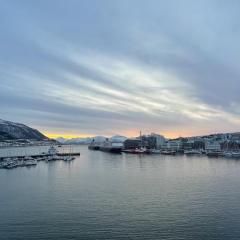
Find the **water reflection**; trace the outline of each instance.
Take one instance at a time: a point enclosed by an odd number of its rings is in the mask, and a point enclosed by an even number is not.
[[[133,239],[238,239],[240,235],[238,224],[240,217],[239,201],[240,195],[240,181],[239,177],[240,167],[240,162],[235,160],[207,158],[206,156],[177,156],[113,154],[96,151],[89,151],[86,146],[74,146],[75,150],[81,152],[81,156],[72,162],[57,161],[48,163],[40,162],[33,168],[17,168],[13,170],[0,170],[0,230],[2,239]],[[32,152],[46,150],[33,148],[20,150]],[[21,149],[4,150],[12,155]]]

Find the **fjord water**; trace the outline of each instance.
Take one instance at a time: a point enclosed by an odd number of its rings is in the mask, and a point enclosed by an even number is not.
[[[74,148],[81,151],[81,156],[72,162],[57,161],[48,163],[40,162],[36,167],[8,170],[0,169],[0,239],[6,240],[17,239],[209,239],[240,239],[239,223],[240,219],[240,161],[235,160],[207,158],[206,156],[173,156],[147,155],[143,156],[122,154],[113,154],[96,151],[89,151],[86,146],[79,146]],[[0,150],[2,154],[11,153],[13,154],[21,150],[18,148],[9,150]],[[36,151],[37,148],[31,148],[23,151]]]

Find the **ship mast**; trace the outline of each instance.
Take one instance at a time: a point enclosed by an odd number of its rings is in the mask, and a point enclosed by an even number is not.
[[[142,150],[143,146],[142,137],[141,129],[140,131],[140,139],[141,143],[140,147]]]

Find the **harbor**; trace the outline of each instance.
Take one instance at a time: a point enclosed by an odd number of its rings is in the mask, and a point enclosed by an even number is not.
[[[101,151],[90,151],[86,145],[73,146],[73,152],[81,152],[81,156],[70,162],[61,161],[38,161],[36,165],[6,169],[0,169],[1,201],[2,210],[0,211],[2,219],[7,219],[6,223],[1,222],[3,239],[18,239],[18,233],[21,232],[24,239],[34,239],[37,234],[40,239],[50,239],[53,235],[55,239],[60,239],[65,233],[66,225],[69,230],[69,236],[81,227],[81,231],[76,235],[76,239],[105,239],[104,231],[106,224],[111,227],[114,220],[113,234],[108,237],[112,240],[117,232],[127,230],[139,233],[145,226],[148,232],[155,233],[155,225],[145,217],[154,216],[154,221],[162,232],[168,233],[169,228],[165,226],[166,221],[174,223],[173,230],[177,237],[181,228],[178,224],[185,219],[183,228],[189,229],[190,220],[195,220],[199,231],[209,229],[209,225],[214,231],[215,221],[224,208],[232,214],[240,214],[238,201],[240,193],[238,182],[240,167],[240,161],[221,157],[213,157],[209,158],[206,154],[196,155],[178,154],[174,155],[154,154],[129,154],[125,153],[117,154]],[[47,151],[48,148],[36,147],[0,149],[15,155],[19,153],[31,155]],[[234,220],[226,223],[225,218],[220,217],[221,224],[228,229],[232,227],[238,231],[238,222]],[[98,224],[99,229],[93,237],[92,233],[84,234],[82,230],[91,228],[93,223]],[[152,234],[150,239],[164,239],[164,235]],[[52,235],[45,231],[49,226],[56,226]],[[68,145],[57,148],[61,153],[69,150]],[[212,221],[205,225],[208,220],[207,212],[211,213]],[[180,235],[191,240],[184,231]],[[53,215],[50,222],[44,220]],[[200,204],[201,207],[196,209],[196,204]],[[39,213],[41,221],[36,221],[36,216],[39,220]],[[110,219],[104,217],[112,214]],[[132,211],[136,213],[136,217],[132,215]],[[204,223],[199,225],[199,219]],[[11,231],[14,227],[16,233]],[[120,205],[123,210],[118,210]],[[169,205],[165,202],[169,199]],[[142,220],[143,224],[138,226]]]
[[[149,135],[142,135],[141,131],[138,137],[126,139],[126,140],[121,142],[112,140],[107,138],[102,142],[98,142],[93,139],[91,143],[87,146],[89,150],[110,152],[113,153],[138,154],[152,154],[173,155],[171,156],[180,155],[185,155],[189,156],[196,155],[205,155],[209,157],[220,157],[227,158],[240,159],[240,133],[224,134],[214,134],[206,136],[201,136],[191,137],[172,139],[166,139],[164,136],[153,133]]]
[[[73,152],[71,146],[69,148],[67,152],[59,152],[56,146],[49,146],[48,151],[37,154],[27,154],[27,153],[20,155],[16,154],[13,156],[1,156],[0,159],[0,169],[11,169],[19,167],[30,167],[35,166],[37,165],[39,161],[51,162],[52,161],[66,161],[66,162],[75,160],[76,156],[80,156],[80,152]]]

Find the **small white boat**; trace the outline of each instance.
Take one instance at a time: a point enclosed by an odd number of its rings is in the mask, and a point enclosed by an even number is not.
[[[231,153],[233,158],[240,158],[240,151],[234,151],[232,152]]]
[[[136,154],[141,154],[148,153],[146,148],[140,147],[142,148],[128,149],[124,149],[121,151],[125,153]]]
[[[71,156],[66,156],[62,159],[65,161],[71,161],[75,159],[75,157]]]
[[[223,153],[224,157],[231,158],[232,156],[232,152],[225,152]]]
[[[37,165],[37,160],[33,159],[34,160],[26,160],[24,165],[27,166],[32,166]]]
[[[152,154],[161,154],[161,150],[157,149],[151,149],[148,151]]]
[[[202,154],[202,152],[198,150],[193,149],[191,150],[186,150],[185,149],[184,154],[189,155],[193,155]]]
[[[175,150],[167,149],[168,150],[163,150],[162,149],[161,154],[166,155],[176,155],[176,151]]]

